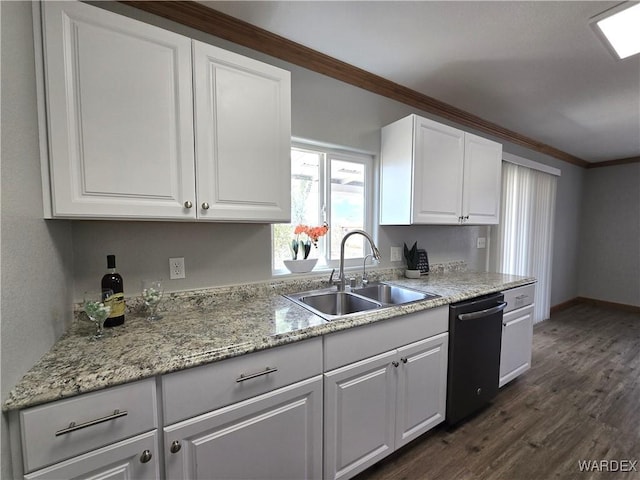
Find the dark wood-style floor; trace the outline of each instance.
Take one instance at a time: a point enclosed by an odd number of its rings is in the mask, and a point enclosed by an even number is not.
[[[551,319],[534,327],[532,368],[521,377],[502,389],[489,407],[456,428],[438,427],[358,476],[356,480],[496,479],[515,480],[576,479],[640,479],[640,315],[581,303],[553,315]],[[634,472],[580,472],[580,460],[637,461]],[[611,462],[612,469],[626,465]],[[628,462],[626,470],[633,470]]]

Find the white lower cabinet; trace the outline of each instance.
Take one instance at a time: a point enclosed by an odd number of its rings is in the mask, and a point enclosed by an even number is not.
[[[499,383],[500,388],[505,385],[526,371],[531,367],[533,331],[533,320],[535,285],[533,284],[505,291],[504,293],[507,304],[503,318],[502,342],[501,347]]]
[[[448,338],[448,333],[444,333],[365,359],[325,373],[324,416],[325,434],[324,443],[324,479],[346,479],[355,475],[443,421],[445,417]]]
[[[499,387],[503,386],[527,370],[531,367],[533,330],[532,332],[533,305],[505,314],[503,318],[503,324],[502,343],[500,363],[500,376]]]
[[[99,449],[24,476],[28,480],[77,479],[105,480],[128,479],[160,479],[160,467],[157,429],[154,431]]]
[[[317,479],[322,477],[322,375],[318,376],[166,427],[164,433],[167,478],[174,480],[183,479],[262,479]]]
[[[155,379],[152,378],[41,405],[10,414],[10,422],[14,463],[14,478],[39,479],[106,479],[127,478],[160,479],[161,451],[158,447],[158,421]]]

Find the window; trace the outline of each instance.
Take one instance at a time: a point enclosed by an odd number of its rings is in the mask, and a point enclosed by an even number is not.
[[[309,144],[294,142],[291,152],[291,223],[274,225],[272,229],[273,267],[274,273],[286,273],[283,260],[292,258],[290,245],[293,238],[293,232],[296,225],[320,226],[325,222],[329,225],[329,233],[319,239],[317,248],[312,247],[309,258],[319,258],[316,268],[336,268],[339,262],[341,241],[346,232],[356,229],[361,229],[371,232],[372,180],[373,156]],[[345,265],[355,265],[370,253],[369,247],[362,236],[351,236],[345,245]]]
[[[537,277],[537,282],[534,305],[534,324],[548,318],[550,314],[550,306],[553,228],[557,177],[552,174],[503,161],[501,223],[491,231],[491,271]]]

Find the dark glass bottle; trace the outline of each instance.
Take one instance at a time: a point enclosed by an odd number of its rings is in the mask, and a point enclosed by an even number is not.
[[[115,255],[107,255],[107,267],[109,271],[103,276],[101,284],[103,295],[103,300],[105,304],[111,306],[111,313],[104,323],[104,327],[112,327],[124,324],[125,303],[124,298],[123,280],[120,274],[116,273],[116,266]]]

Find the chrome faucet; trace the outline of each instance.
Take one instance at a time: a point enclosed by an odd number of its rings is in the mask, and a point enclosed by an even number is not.
[[[338,291],[345,291],[344,263],[344,258],[345,242],[350,236],[355,234],[359,234],[363,236],[369,241],[372,251],[372,255],[374,259],[380,261],[381,257],[380,253],[374,242],[370,235],[366,232],[362,230],[354,230],[346,233],[342,240],[340,250],[339,280],[338,287]]]
[[[368,254],[364,257],[363,266],[362,280],[361,282],[363,287],[367,285],[368,283],[368,277],[366,271],[366,267],[367,259],[372,256],[372,254]]]

